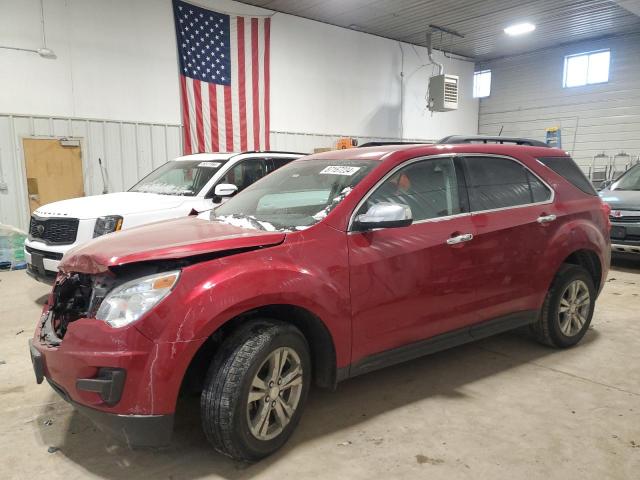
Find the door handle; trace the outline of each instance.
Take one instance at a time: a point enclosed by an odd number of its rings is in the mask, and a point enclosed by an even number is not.
[[[550,215],[543,215],[537,218],[537,222],[540,224],[543,224],[552,222],[556,220],[556,215],[552,214]]]
[[[447,245],[455,245],[460,243],[467,242],[473,239],[473,234],[469,233],[465,234],[463,234],[452,237],[446,240]]]

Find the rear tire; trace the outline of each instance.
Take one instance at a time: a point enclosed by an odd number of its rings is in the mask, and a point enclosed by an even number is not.
[[[541,313],[537,321],[531,325],[531,330],[535,338],[540,342],[546,345],[558,348],[566,348],[577,344],[585,334],[590,324],[595,307],[596,291],[592,277],[587,270],[580,266],[565,263],[558,272],[555,277],[545,299]]]
[[[283,446],[299,422],[308,392],[311,378],[311,365],[308,345],[302,333],[294,326],[273,320],[259,319],[243,326],[222,344],[209,369],[201,397],[201,413],[203,429],[208,440],[218,452],[239,460],[252,462],[268,456]]]

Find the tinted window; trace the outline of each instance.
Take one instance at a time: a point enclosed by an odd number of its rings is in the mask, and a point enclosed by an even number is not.
[[[273,164],[275,168],[276,169],[281,167],[285,165],[294,160],[294,158],[272,158]]]
[[[545,157],[543,158],[539,158],[538,160],[564,178],[585,193],[596,196],[597,192],[584,174],[570,157]]]
[[[233,184],[237,186],[239,191],[241,191],[266,175],[266,162],[262,159],[248,159],[240,162],[230,169],[217,183],[222,183]]]
[[[385,181],[367,200],[358,213],[365,213],[371,205],[383,202],[388,202],[408,205],[411,209],[414,221],[447,216],[461,213],[458,182],[454,165],[452,158],[420,161],[401,169]]]
[[[467,157],[464,159],[467,175],[467,184],[470,206],[472,211],[482,211],[528,204],[548,200],[552,194],[546,186],[522,165],[509,159],[493,157]]]
[[[527,176],[529,184],[531,190],[532,202],[535,203],[550,200],[551,196],[551,192],[547,186],[543,184],[541,180],[537,177],[527,170]]]

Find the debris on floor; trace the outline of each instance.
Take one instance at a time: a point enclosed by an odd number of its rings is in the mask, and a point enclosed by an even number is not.
[[[59,449],[58,447],[50,446],[47,451],[49,452],[47,453],[54,453],[58,451],[59,451]]]
[[[21,334],[24,333],[24,329],[19,330],[17,333],[16,331],[16,336]]]
[[[444,463],[444,460],[437,458],[433,458],[420,454],[419,454],[415,456],[415,457],[418,464],[422,464],[439,465]]]

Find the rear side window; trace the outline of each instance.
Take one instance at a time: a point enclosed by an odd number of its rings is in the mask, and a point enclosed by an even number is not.
[[[542,163],[548,167],[585,193],[590,195],[597,196],[597,193],[595,189],[581,170],[570,157],[545,157],[537,159]]]
[[[510,159],[495,157],[464,157],[467,180],[467,185],[471,211],[481,211],[512,207],[545,201],[551,199],[551,191],[540,180],[521,164]]]
[[[274,165],[275,169],[277,169],[289,163],[294,160],[296,159],[294,158],[283,158],[279,157],[277,158],[273,158],[271,159]]]

